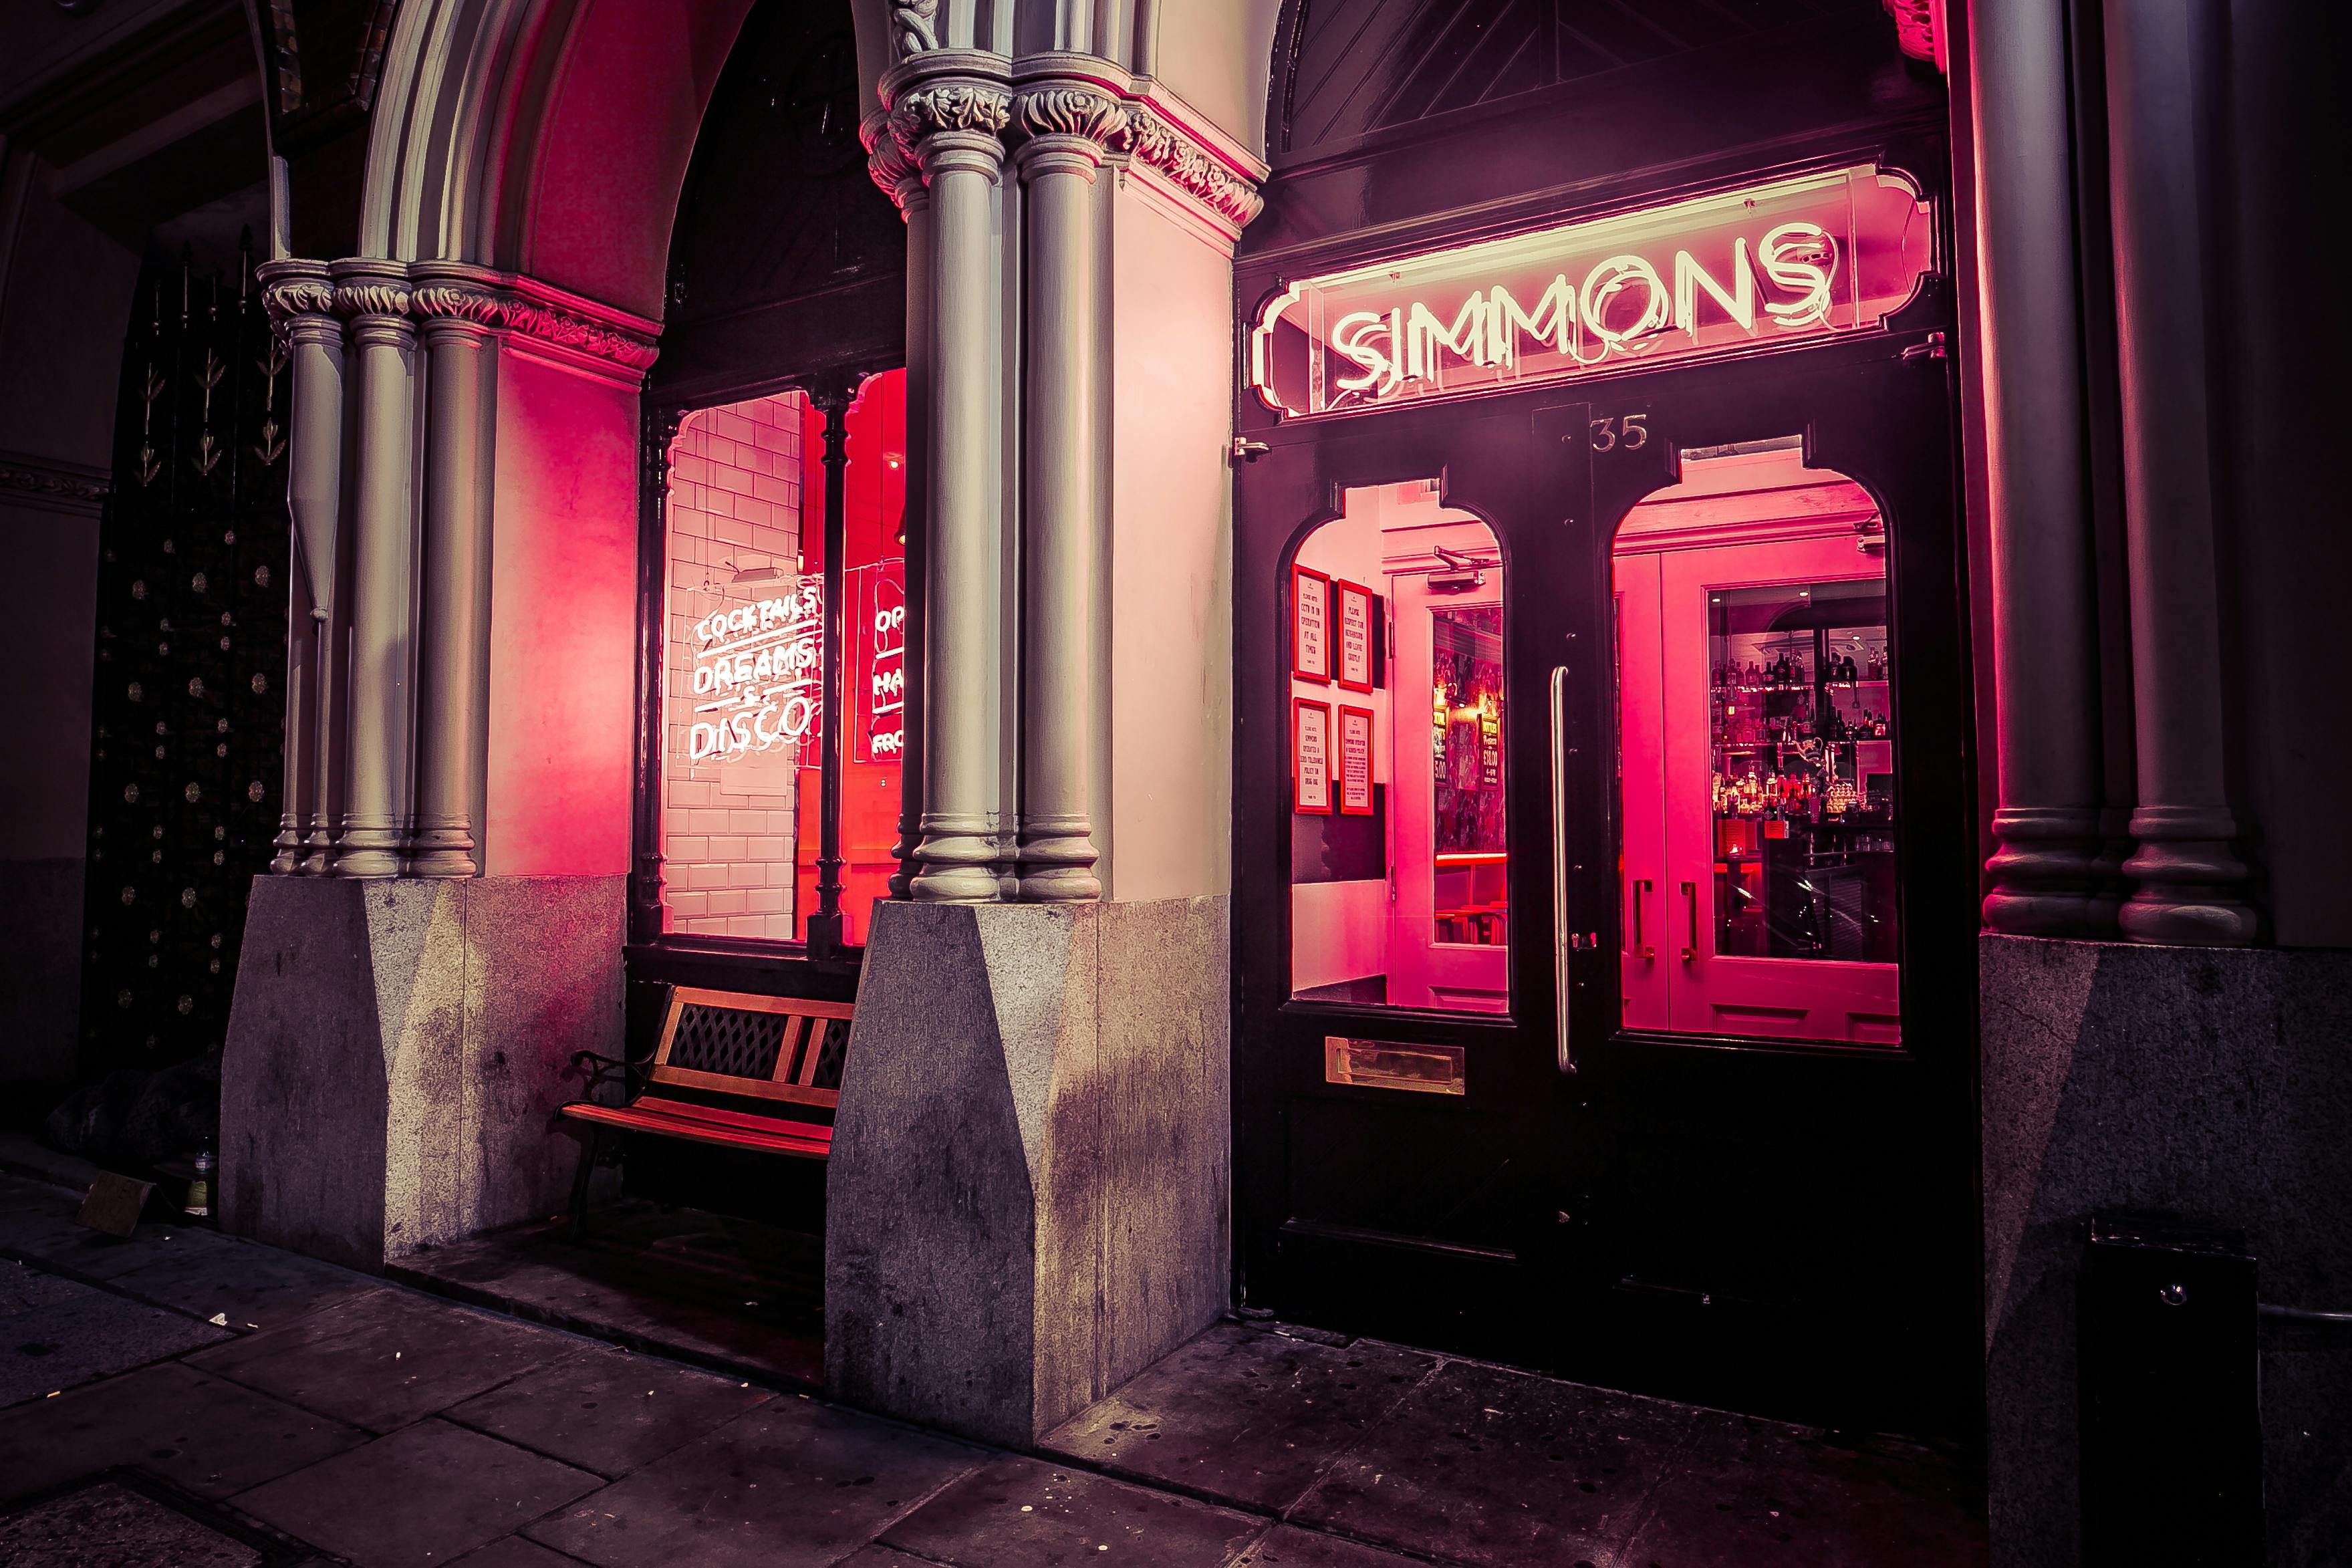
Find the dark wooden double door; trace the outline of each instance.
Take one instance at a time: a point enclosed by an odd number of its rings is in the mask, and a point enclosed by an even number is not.
[[[1236,477],[1236,1254],[1243,1306],[1291,1321],[1462,1351],[1591,1381],[1774,1415],[1919,1431],[1968,1430],[1977,1303],[1972,758],[1948,369],[1937,344],[1917,332],[1512,397],[1280,426]],[[1901,1044],[1837,1043],[1626,1028],[1627,847],[1621,787],[1616,531],[1638,501],[1676,482],[1676,453],[1803,437],[1802,462],[1857,480],[1883,520],[1896,836]],[[1381,1001],[1294,983],[1294,923],[1322,906],[1293,895],[1301,840],[1293,791],[1292,563],[1303,546],[1359,494],[1433,479],[1437,508],[1484,521],[1499,554],[1505,917],[1493,920],[1508,996],[1480,1012],[1430,1007],[1427,991]],[[1351,1040],[1460,1062],[1456,1094],[1350,1080],[1332,1064]],[[1653,891],[1644,942],[1680,943],[1688,910]],[[1394,689],[1396,732],[1430,721],[1427,694]],[[1424,613],[1401,591],[1381,596],[1392,615]],[[1411,689],[1428,673],[1393,666],[1388,678]]]

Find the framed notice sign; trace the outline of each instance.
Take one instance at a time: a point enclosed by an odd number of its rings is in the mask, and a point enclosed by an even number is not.
[[[1330,615],[1332,582],[1326,574],[1303,566],[1294,566],[1292,606],[1293,675],[1297,679],[1328,682],[1331,677]]]
[[[1330,584],[1336,609],[1337,640],[1337,684],[1356,691],[1370,691],[1373,689],[1372,616],[1373,595],[1364,586],[1336,579]]]
[[[1300,699],[1294,700],[1293,749],[1295,812],[1328,816],[1333,812],[1330,763],[1330,735],[1331,708],[1326,703]]]
[[[1369,709],[1342,706],[1338,710],[1339,733],[1338,747],[1338,810],[1340,815],[1372,815],[1373,809],[1372,752],[1375,714]]]

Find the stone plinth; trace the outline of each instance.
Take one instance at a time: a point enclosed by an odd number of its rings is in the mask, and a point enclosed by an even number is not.
[[[824,1345],[828,1391],[849,1403],[986,1440],[1023,1447],[1183,1341],[1228,1304],[1230,1237],[1227,907],[1222,897],[1128,904],[877,906],[848,1057],[828,1178]]]
[[[1989,1470],[1992,1555],[1997,1568],[2035,1568],[2078,1561],[2077,1296],[2087,1219],[2097,1209],[2166,1209],[2244,1231],[2258,1259],[2263,1300],[2311,1309],[2352,1308],[2352,953],[2059,942],[1986,935],[1980,949]],[[2261,1357],[2267,1560],[2275,1564],[2319,1563],[2352,1532],[2352,1358],[2336,1341],[2266,1321]]]
[[[615,876],[430,879],[257,878],[240,959],[223,1070],[221,1203],[224,1228],[255,1239],[371,1269],[418,1248],[562,1209],[578,1145],[555,1125],[555,1108],[578,1095],[567,1061],[577,1049],[621,1054],[625,878]]]

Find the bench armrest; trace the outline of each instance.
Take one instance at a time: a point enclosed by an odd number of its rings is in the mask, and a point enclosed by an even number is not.
[[[592,1100],[598,1090],[608,1084],[619,1084],[624,1101],[633,1100],[642,1091],[645,1065],[584,1049],[573,1053],[570,1058],[571,1067],[584,1077],[582,1092],[583,1100]]]

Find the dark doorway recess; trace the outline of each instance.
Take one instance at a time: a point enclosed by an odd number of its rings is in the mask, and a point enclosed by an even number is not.
[[[665,783],[666,760],[690,728],[674,708],[703,647],[686,628],[722,603],[816,604],[824,692],[838,694],[845,664],[867,650],[838,623],[845,604],[875,596],[844,544],[874,508],[842,500],[885,463],[869,391],[905,363],[906,228],[888,197],[874,186],[858,133],[862,102],[850,7],[840,0],[758,0],[731,48],[698,130],[671,237],[660,353],[646,388],[640,465],[636,781],[626,992],[628,1054],[641,1064],[652,1055],[672,986],[849,1002],[856,994],[858,953],[837,923],[812,918],[824,882],[839,889],[840,765],[820,766],[824,749],[859,761],[847,738],[810,724],[803,750],[769,753],[775,799],[760,823],[695,824],[697,871],[760,876],[765,900],[747,900],[740,880],[709,907],[775,909],[780,878],[785,912],[736,925],[677,919],[673,895],[690,887],[685,866],[667,865]],[[488,1279],[529,1252],[565,1256],[623,1296],[656,1289],[679,1262],[692,1314],[740,1310],[747,1334],[783,1335],[814,1354],[824,1196],[823,1165],[637,1138],[623,1161],[624,1192],[657,1216],[605,1215],[582,1250],[538,1235],[505,1238],[506,1260],[477,1259]],[[709,543],[682,577],[672,555],[682,511]],[[889,454],[903,483],[903,438]],[[721,523],[731,492],[745,503]]]
[[[1236,469],[1235,1039],[1236,1268],[1243,1302],[1292,1320],[1486,1355],[1598,1384],[1793,1419],[1969,1438],[1979,1428],[1974,797],[1948,280],[1937,264],[1909,302],[1870,331],[1683,367],[1617,360],[1548,387],[1316,416],[1277,416],[1239,380],[1237,429],[1265,449]],[[1902,56],[1876,6],[1650,8],[1643,47],[1575,65],[1568,45],[1623,6],[1379,6],[1299,0],[1286,11],[1272,105],[1278,173],[1236,268],[1244,321],[1304,280],[1854,162],[1907,173],[1949,237],[1941,81]],[[1620,530],[1644,499],[1687,497],[1721,459],[1773,461],[1848,496],[1860,531],[1745,576],[1706,576],[1702,536],[1649,556],[1652,702],[1678,731],[1653,747],[1650,778],[1696,777],[1701,870],[1643,866],[1643,826],[1623,802],[1651,742],[1627,732],[1635,685]],[[1868,972],[1834,1010],[1767,1004],[1636,1014],[1641,952],[1704,1005],[1698,976],[1782,959],[1809,976]],[[1296,630],[1297,582],[1317,597],[1366,589],[1391,661],[1371,693],[1301,675]],[[1388,852],[1332,861],[1332,836],[1374,832],[1370,815],[1344,821],[1349,742],[1369,733]],[[1758,697],[1710,730],[1709,647],[1770,640]],[[1818,771],[1749,778],[1724,758],[1759,727],[1795,748],[1801,718]],[[1346,563],[1333,534],[1361,522],[1378,530]],[[1459,44],[1446,87],[1431,63]]]

